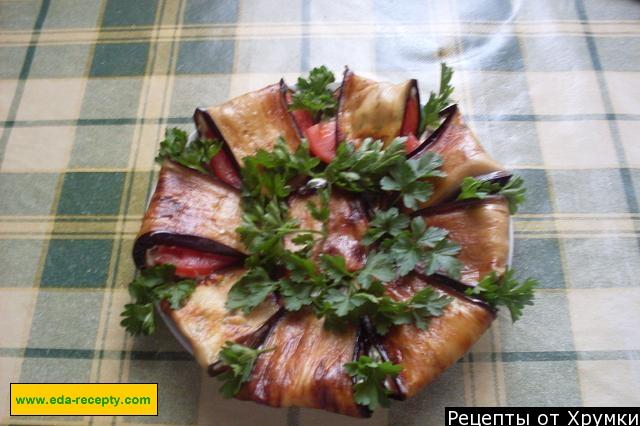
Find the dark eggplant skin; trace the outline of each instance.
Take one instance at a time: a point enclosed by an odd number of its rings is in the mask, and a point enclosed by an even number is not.
[[[376,139],[382,139],[386,145],[396,137],[400,136],[404,122],[409,99],[415,98],[419,109],[420,103],[418,84],[417,79],[411,79],[399,84],[393,84],[386,82],[378,82],[358,76],[346,66],[338,95],[338,109],[336,115],[336,147],[340,142],[348,141],[357,145],[366,137],[372,137]],[[361,124],[365,115],[373,120],[378,116],[378,134],[368,133],[374,129],[363,129]],[[393,102],[402,100],[401,114]],[[420,124],[418,119],[417,127],[414,132],[417,133]],[[349,135],[345,133],[345,128],[349,129]],[[356,102],[355,107],[348,102]],[[349,118],[345,118],[345,114],[349,115]],[[347,100],[350,95],[353,99]],[[401,94],[406,97],[401,98]]]
[[[336,124],[336,145],[335,143],[336,149],[339,145],[339,144],[345,141],[344,136],[341,132],[340,119],[340,111],[342,111],[344,107],[344,98],[345,84],[349,78],[354,74],[346,65],[343,74],[342,81],[338,90],[338,106],[335,120]]]
[[[289,110],[289,103],[287,99],[287,94],[291,95],[295,92],[285,83],[284,79],[280,79],[280,101],[287,110],[292,123],[297,135],[300,140],[305,137],[296,120],[291,110]]]
[[[284,307],[275,314],[258,330],[248,339],[236,342],[237,343],[253,348],[261,346],[273,327],[285,312]],[[219,360],[208,367],[207,371],[210,377],[214,377],[230,369],[229,367]]]
[[[167,232],[156,232],[141,235],[137,238],[133,248],[133,257],[135,264],[138,269],[143,269],[146,265],[146,251],[158,245],[174,246],[178,246],[203,252],[235,257],[238,257],[238,265],[243,262],[245,255],[238,251],[209,239],[193,235],[176,234]]]
[[[212,138],[222,142],[222,148],[233,163],[234,167],[237,172],[238,176],[241,176],[241,171],[239,163],[232,153],[230,148],[222,136],[211,116],[207,110],[199,107],[194,111],[193,120],[199,135],[199,137]],[[233,185],[234,188],[240,190],[242,187]]]
[[[354,417],[368,417],[372,412],[355,403],[353,396],[353,380],[344,369],[344,364],[357,358],[363,348],[362,335],[359,325],[350,325],[341,330],[327,330],[322,319],[317,318],[311,310],[305,309],[297,312],[288,312],[279,318],[260,347],[271,350],[261,354],[256,361],[249,381],[245,383],[236,397],[241,400],[249,400],[273,407],[294,406],[327,410]]]
[[[497,200],[505,200],[505,196],[494,194],[496,195],[490,195],[482,199],[451,200],[447,202],[425,208],[417,210],[411,214],[411,217],[424,216],[448,212],[448,211],[460,209],[480,204],[484,201]]]
[[[469,287],[465,284],[445,276],[436,275],[428,276],[414,271],[415,275],[426,282],[428,281],[429,285],[452,297],[477,305],[487,310],[495,319],[497,315],[497,310],[484,301],[480,299],[470,297],[464,294],[465,289]],[[364,317],[362,324],[363,331],[366,335],[366,339],[370,342],[369,350],[375,352],[379,358],[384,361],[393,362],[383,342],[384,336],[380,336],[375,330],[371,321],[368,317]],[[407,396],[407,389],[403,382],[397,377],[388,380],[386,386],[390,393],[390,397],[397,400],[406,400]]]
[[[433,132],[415,149],[411,153],[407,154],[407,157],[410,158],[418,157],[424,154],[430,145],[434,143],[450,125],[454,115],[457,112],[458,108],[457,104],[454,104],[447,107],[440,112],[440,116],[445,118],[441,125]]]
[[[138,269],[146,265],[146,251],[156,245],[179,246],[205,252],[238,257],[241,263],[244,247],[235,230],[241,223],[240,194],[229,186],[208,176],[167,160],[163,163],[156,188],[143,219],[141,227],[133,248],[133,257]]]
[[[260,149],[270,151],[281,136],[291,150],[295,151],[299,145],[300,139],[287,106],[283,99],[284,81],[281,81],[231,99],[221,104],[205,108],[210,119],[205,119],[209,126],[213,123],[218,135],[222,137],[236,161],[242,167],[245,157],[253,155]],[[202,114],[202,109],[198,109],[198,114]]]
[[[429,178],[428,180],[433,186],[433,191],[428,201],[419,204],[423,208],[446,202],[458,194],[464,178],[488,175],[493,177],[496,172],[506,175],[510,174],[483,149],[472,130],[465,122],[456,105],[453,105],[442,111],[441,115],[445,117],[443,123],[426,140],[420,147],[410,154],[410,158],[417,158],[429,151],[442,157],[443,163],[439,170],[445,173],[445,177]]]
[[[496,317],[496,312],[483,302],[469,298],[451,287],[434,282],[430,276],[426,279],[416,274],[403,278],[408,284],[388,286],[387,291],[392,298],[404,298],[409,297],[421,288],[430,287],[453,298],[452,302],[446,307],[442,316],[432,318],[426,331],[421,330],[411,324],[394,326],[385,337],[377,335],[371,326],[368,330],[376,350],[383,359],[406,366],[388,388],[393,398],[402,400],[414,395],[462,357],[489,327]]]

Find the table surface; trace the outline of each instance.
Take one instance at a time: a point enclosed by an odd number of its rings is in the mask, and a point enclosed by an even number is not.
[[[0,363],[0,394],[7,395],[8,382],[159,382],[159,417],[8,418],[8,398],[0,398],[0,421],[5,423],[180,424],[442,424],[444,405],[640,405],[640,7],[634,0],[439,1],[199,0],[107,0],[0,0]],[[165,127],[177,125],[189,128],[195,106],[214,104],[285,77],[288,81],[322,63],[340,73],[345,63],[364,75],[395,81],[418,77],[424,96],[438,85],[438,62],[444,60],[454,67],[455,97],[489,153],[526,179],[529,198],[515,218],[515,267],[523,275],[537,277],[542,283],[534,305],[515,326],[503,313],[472,351],[417,397],[376,413],[371,420],[360,422],[315,410],[279,410],[219,398],[216,380],[208,378],[163,328],[152,338],[130,338],[119,325],[119,314],[129,298],[125,289],[134,273],[130,252],[157,169],[153,159]]]

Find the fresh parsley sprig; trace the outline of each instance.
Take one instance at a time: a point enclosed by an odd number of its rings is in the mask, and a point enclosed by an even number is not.
[[[223,383],[219,390],[224,398],[232,398],[240,391],[242,384],[249,381],[254,365],[259,355],[273,349],[255,349],[236,343],[230,341],[226,341],[219,354],[219,359],[229,368],[216,378]]]
[[[529,278],[521,282],[514,279],[514,269],[507,269],[502,276],[498,276],[494,271],[486,276],[474,287],[466,290],[466,294],[470,296],[478,296],[495,308],[499,306],[505,306],[510,312],[512,321],[515,322],[520,318],[524,307],[533,305],[534,291],[539,285],[536,279]]]
[[[381,297],[379,301],[379,307],[371,316],[372,323],[378,334],[383,335],[387,334],[393,325],[414,324],[418,329],[425,330],[428,328],[429,320],[434,317],[440,317],[444,312],[444,308],[451,303],[452,298],[439,293],[430,287],[427,287],[417,292],[409,299],[405,301],[396,301],[387,296]]]
[[[426,129],[436,129],[440,124],[440,111],[448,106],[451,102],[450,97],[455,89],[450,84],[453,74],[453,69],[449,67],[444,63],[441,63],[440,85],[438,94],[431,92],[428,100],[422,110],[422,114],[420,127],[419,131],[421,135]]]
[[[165,138],[160,144],[160,150],[155,160],[160,163],[165,159],[170,159],[184,166],[198,171],[204,173],[208,173],[206,166],[213,157],[220,151],[222,144],[220,141],[211,139],[198,139],[189,143],[187,133],[181,129],[175,128],[169,128],[165,130]]]
[[[442,156],[432,152],[428,152],[420,157],[399,162],[397,166],[389,170],[389,175],[382,178],[380,182],[381,189],[385,191],[398,191],[405,207],[415,210],[419,208],[419,203],[428,201],[433,191],[433,184],[425,180],[430,177],[444,177],[446,174],[438,169],[443,163]]]
[[[154,305],[159,302],[164,300],[168,301],[172,309],[180,309],[195,289],[195,282],[191,280],[182,280],[176,281],[175,266],[167,264],[162,264],[148,268],[142,269],[139,276],[128,285],[129,292],[134,299],[134,303],[126,304],[124,311],[120,314],[123,318],[121,323],[131,335],[149,335],[154,333],[156,328]]]
[[[335,114],[337,107],[337,102],[328,86],[335,81],[335,76],[325,65],[314,68],[310,71],[308,79],[302,77],[298,77],[296,90],[292,97],[292,102],[289,107],[290,110],[302,109],[311,112],[316,120],[332,116]]]
[[[356,383],[354,386],[354,398],[357,403],[365,406],[373,411],[379,406],[387,407],[390,405],[389,392],[385,385],[387,377],[395,378],[403,369],[402,365],[394,364],[388,361],[381,362],[377,361],[366,355],[362,355],[355,361],[346,363],[344,367],[349,374],[356,379]]]
[[[379,249],[379,258],[371,257],[371,261],[375,262],[375,266],[370,266],[368,261],[363,270],[362,274],[370,274],[382,268],[383,274],[390,270],[396,271],[397,276],[401,277],[418,268],[430,275],[436,272],[442,272],[455,279],[459,278],[462,264],[456,257],[460,250],[460,246],[448,240],[448,231],[440,228],[427,226],[423,217],[411,218],[399,212],[397,208],[391,208],[387,210],[376,210],[371,225],[363,240],[364,244],[372,244],[378,241]]]
[[[511,177],[507,183],[503,185],[498,182],[482,181],[472,177],[465,177],[461,185],[461,191],[457,198],[458,200],[473,199],[483,199],[492,194],[496,194],[504,196],[508,200],[510,214],[516,214],[520,204],[526,200],[526,190],[523,179],[516,175]]]
[[[338,145],[335,158],[326,168],[320,176],[324,178],[332,185],[351,192],[365,192],[378,191],[380,187],[380,180],[401,164],[407,161],[404,146],[405,138],[396,138],[385,149],[382,141],[366,138],[357,149],[352,143],[342,143]]]

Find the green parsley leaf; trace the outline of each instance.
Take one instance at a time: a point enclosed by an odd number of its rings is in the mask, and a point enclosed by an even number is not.
[[[452,302],[452,298],[439,293],[432,288],[427,287],[414,294],[408,303],[408,307],[411,311],[416,326],[422,330],[426,330],[428,326],[428,318],[441,316],[444,312],[444,308]]]
[[[446,175],[438,169],[443,163],[442,157],[432,152],[428,152],[420,157],[408,160],[404,162],[399,162],[394,168],[389,171],[389,176],[384,176],[380,182],[381,189],[385,191],[396,191],[400,193],[405,207],[415,210],[419,208],[419,203],[423,203],[427,201],[433,192],[433,185],[429,182],[423,180],[430,177],[442,177]]]
[[[345,364],[345,370],[357,380],[354,386],[354,396],[356,403],[366,406],[371,410],[375,410],[379,406],[388,407],[390,403],[389,396],[389,392],[385,385],[386,377],[396,377],[402,370],[402,366],[387,361],[383,362],[375,361],[367,355],[361,355],[357,361],[350,362]]]
[[[312,304],[315,300],[315,295],[314,293],[316,289],[312,282],[296,281],[288,279],[284,279],[280,281],[280,293],[282,296],[285,304],[285,308],[289,311],[298,311],[303,307]]]
[[[369,293],[363,292],[353,292],[347,289],[330,288],[326,293],[324,298],[325,308],[325,312],[334,314],[339,317],[346,317],[354,314],[354,311],[368,303],[377,303],[377,298]]]
[[[363,269],[359,272],[357,280],[363,289],[369,289],[374,282],[376,281],[384,283],[389,282],[396,278],[396,274],[394,270],[395,265],[392,258],[383,252],[374,252],[369,255]]]
[[[394,237],[400,234],[408,225],[410,220],[406,215],[399,213],[398,209],[394,207],[387,210],[375,210],[373,218],[369,224],[369,227],[361,242],[365,245],[370,245],[377,241],[384,236],[390,236]]]
[[[348,271],[346,267],[346,263],[344,257],[337,255],[337,256],[325,254],[322,254],[319,259],[321,269],[329,278],[335,282],[339,282],[343,280],[352,278],[354,274]]]
[[[146,268],[140,271],[139,275],[129,284],[128,289],[131,296],[139,303],[146,303],[156,301],[156,295],[153,290],[165,283],[171,282],[174,278],[175,274],[175,266],[168,264],[161,264],[150,268]]]
[[[440,111],[447,107],[451,102],[450,97],[454,90],[454,89],[450,84],[453,73],[453,69],[449,67],[444,63],[441,63],[441,71],[439,92],[437,95],[431,91],[428,101],[422,109],[422,115],[420,127],[420,134],[422,134],[427,128],[434,129],[440,125]]]
[[[465,177],[461,185],[461,191],[457,198],[458,200],[473,199],[483,199],[492,194],[496,194],[503,195],[508,201],[510,213],[515,215],[520,204],[525,201],[526,197],[525,195],[526,189],[523,185],[525,181],[519,176],[512,176],[510,180],[503,186],[498,182],[483,181],[470,177]]]
[[[175,266],[168,264],[162,264],[140,270],[140,275],[129,284],[129,292],[134,299],[134,303],[127,304],[121,314],[123,318],[121,323],[131,335],[145,334],[149,335],[155,332],[154,304],[164,300],[168,301],[172,309],[180,309],[195,289],[195,282],[191,280],[182,280],[175,283]]]
[[[224,382],[219,390],[224,398],[231,398],[239,392],[243,383],[249,381],[252,370],[259,355],[272,349],[255,349],[236,343],[230,341],[226,341],[219,354],[219,358],[229,369],[218,376],[218,380]]]
[[[371,314],[372,322],[378,334],[383,335],[387,333],[392,325],[414,324],[419,328],[425,330],[427,329],[430,318],[437,317],[442,315],[446,306],[452,301],[452,298],[439,293],[429,286],[417,292],[409,299],[405,301],[396,301],[385,295],[379,298],[377,310]]]
[[[188,136],[186,132],[177,128],[170,128],[165,130],[165,138],[160,144],[160,149],[156,161],[161,162],[165,159],[170,159],[184,166],[198,171],[204,173],[208,173],[206,166],[213,156],[217,154],[221,148],[222,144],[219,140],[207,139],[203,140],[199,139],[188,143]]]
[[[508,308],[513,322],[515,322],[521,317],[523,308],[527,306],[533,305],[534,291],[538,284],[537,280],[529,278],[522,282],[517,281],[514,277],[514,269],[507,269],[501,277],[494,272],[482,278],[478,285],[465,291],[468,296],[479,296],[493,307],[504,306]]]
[[[316,193],[319,199],[317,203],[313,201],[308,201],[307,206],[313,218],[324,223],[329,219],[330,215],[329,203],[330,201],[331,190],[328,186],[325,187],[317,190]]]
[[[396,262],[398,276],[405,276],[417,267],[421,267],[429,275],[439,271],[444,272],[452,278],[459,278],[462,263],[455,257],[459,252],[461,247],[447,239],[448,231],[434,227],[427,227],[423,218],[417,217],[411,220],[410,229],[402,232],[397,235],[395,240],[391,241],[389,245],[389,252]]]
[[[312,113],[316,119],[325,118],[334,115],[337,108],[337,101],[327,86],[335,81],[335,75],[323,65],[312,69],[309,74],[308,80],[300,76],[297,81],[297,89],[292,98],[292,102],[288,109],[292,110],[303,109]]]
[[[483,199],[493,193],[497,192],[500,188],[500,184],[496,182],[482,181],[472,177],[465,177],[462,182],[460,192],[456,200],[477,199]]]
[[[374,141],[368,137],[357,149],[353,144],[345,143],[339,144],[336,151],[336,156],[332,162],[328,164],[323,173],[324,177],[330,184],[352,192],[379,191],[379,180],[390,172],[398,163],[406,161],[404,146],[406,138],[396,138],[385,149],[381,140]]]
[[[266,270],[261,267],[256,267],[251,269],[232,286],[228,294],[226,304],[227,309],[232,310],[241,309],[244,313],[248,313],[254,308],[260,304],[273,292],[277,289],[278,283],[272,280]]]
[[[165,284],[156,288],[156,293],[159,299],[168,301],[173,310],[180,309],[188,298],[195,290],[195,282],[192,280],[182,280],[175,283],[169,284]]]
[[[524,186],[524,180],[519,176],[513,176],[507,183],[506,185],[501,188],[498,194],[505,196],[507,198],[509,205],[510,214],[514,214],[517,213],[518,208],[521,203],[525,201],[526,197],[525,193],[526,189]]]
[[[121,315],[123,319],[120,324],[132,335],[150,335],[154,333],[156,328],[154,312],[154,303],[148,303],[142,304],[138,303],[125,304],[125,308]]]

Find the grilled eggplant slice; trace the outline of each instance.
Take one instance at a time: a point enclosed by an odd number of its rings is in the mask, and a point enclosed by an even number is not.
[[[270,152],[279,137],[283,137],[292,150],[297,149],[300,139],[292,118],[288,111],[282,92],[284,88],[284,81],[266,87],[260,90],[241,95],[222,104],[204,109],[198,108],[193,117],[200,134],[210,134],[217,138],[223,140],[237,163],[242,167],[244,157],[254,155],[260,148]]]
[[[142,222],[141,228],[133,248],[133,257],[138,269],[147,265],[147,251],[157,245],[174,246],[227,256],[241,256],[245,249],[235,229],[241,224],[240,194],[228,186],[198,172],[181,166],[171,161],[165,161],[162,166],[156,188]]]
[[[429,226],[434,226],[448,230],[450,239],[460,245],[461,251],[458,257],[463,264],[460,281],[468,285],[474,285],[483,277],[493,271],[501,274],[506,267],[509,249],[509,210],[507,200],[501,196],[492,196],[482,200],[472,200],[452,203],[425,210],[420,212]]]
[[[345,258],[347,269],[353,271],[361,269],[366,261],[366,249],[360,242],[367,230],[368,224],[364,209],[359,199],[340,191],[333,190],[329,202],[330,213],[328,222],[327,237],[323,243],[314,245],[315,252],[311,255],[315,257],[323,253],[334,255],[340,255]],[[308,206],[309,201],[320,206],[320,197],[316,195],[304,196],[296,195],[289,200],[289,210],[290,216],[298,220],[300,228],[318,231],[322,231],[322,222],[314,219]],[[291,241],[291,236],[285,240],[286,247],[290,250],[298,249]]]
[[[277,316],[280,309],[273,295],[246,315],[239,311],[230,312],[225,308],[225,304],[229,290],[242,276],[246,272],[244,268],[234,268],[219,274],[215,274],[198,283],[194,292],[183,307],[177,310],[167,310],[180,331],[190,343],[194,356],[200,365],[213,371],[219,366],[218,355],[222,347],[227,340],[254,347],[260,344]]]
[[[496,172],[509,173],[486,153],[471,130],[464,122],[457,106],[453,105],[442,112],[445,117],[444,121],[432,136],[419,148],[410,154],[411,157],[419,157],[427,152],[434,152],[442,156],[444,162],[441,170],[446,173],[446,178],[433,178],[434,192],[427,202],[422,204],[422,208],[438,204],[449,199],[458,193],[461,183],[465,177],[476,177]]]
[[[403,369],[394,381],[399,393],[394,396],[401,399],[412,396],[434,380],[445,370],[464,355],[489,327],[495,317],[495,313],[486,304],[468,298],[454,290],[427,281],[416,274],[412,274],[395,283],[387,285],[387,293],[396,300],[406,300],[422,289],[431,286],[437,291],[452,296],[452,302],[446,307],[442,316],[431,318],[427,330],[422,330],[411,324],[392,327],[388,334],[379,338],[376,345],[384,358],[403,365]]]
[[[328,330],[324,327],[324,321],[308,310],[284,314],[273,327],[261,347],[272,350],[263,353],[258,357],[250,379],[243,387],[237,397],[243,400],[250,400],[273,407],[299,407],[321,409],[356,417],[366,417],[369,412],[354,402],[352,379],[344,369],[344,364],[359,357],[360,339],[359,327],[351,326],[342,331]]]
[[[348,141],[359,145],[363,139],[369,137],[383,140],[386,145],[398,136],[411,134],[417,135],[419,123],[419,96],[417,80],[413,79],[399,84],[394,84],[386,82],[377,82],[357,75],[347,68],[344,75],[340,93],[337,120],[337,142]]]

